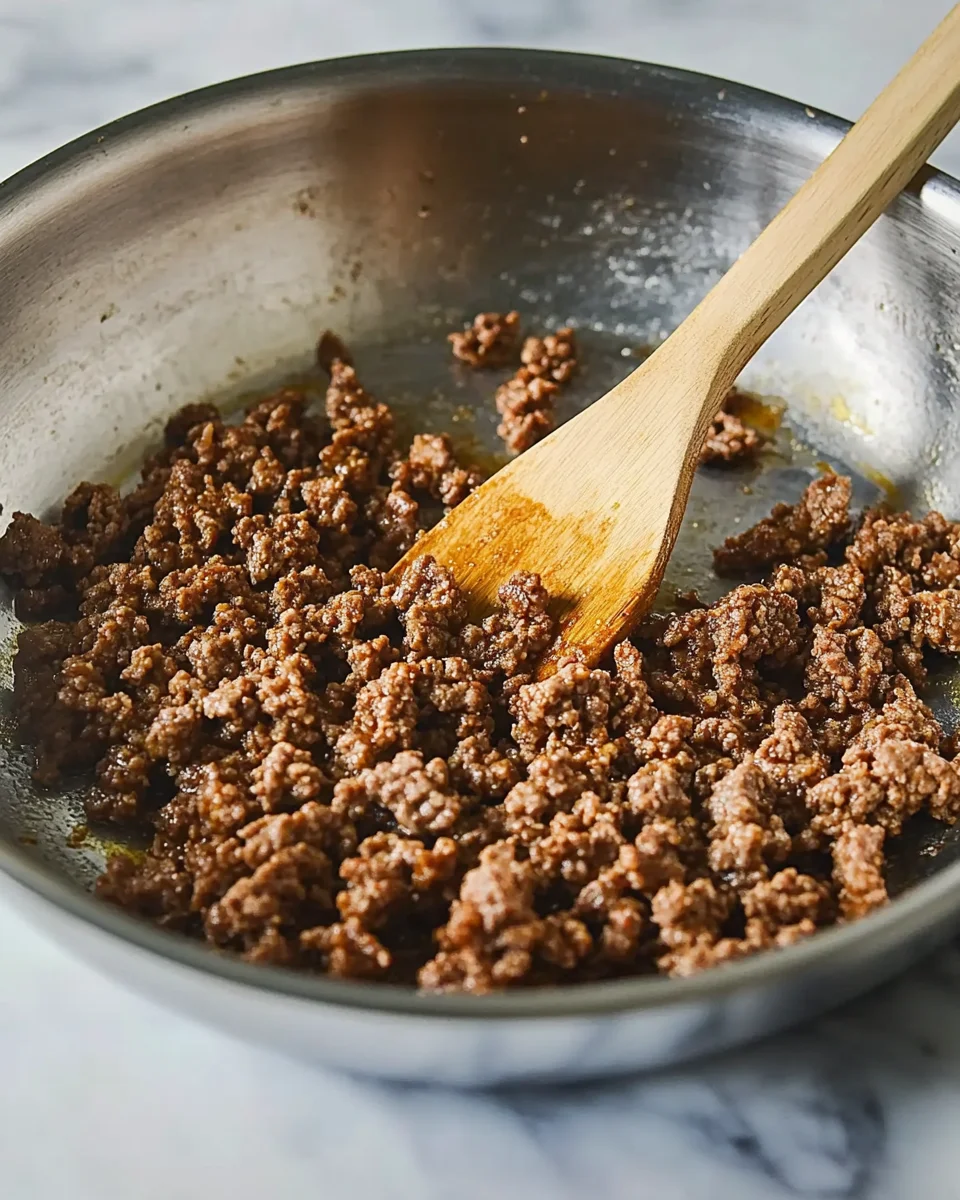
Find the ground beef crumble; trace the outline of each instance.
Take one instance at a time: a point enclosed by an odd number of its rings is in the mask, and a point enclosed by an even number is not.
[[[557,392],[573,375],[577,368],[575,335],[571,328],[564,327],[542,337],[530,336],[525,339],[520,350],[520,364],[515,373],[498,387],[495,397],[496,408],[501,417],[498,434],[512,453],[520,453],[537,442],[555,427],[554,399]],[[519,335],[519,317],[515,311],[503,315],[496,313],[480,313],[465,331],[449,334],[454,356],[475,368],[504,364],[509,361]]]
[[[131,494],[82,483],[53,524],[17,512],[0,542],[0,570],[26,619],[14,665],[21,734],[35,749],[39,783],[92,772],[89,818],[153,837],[145,856],[113,855],[98,885],[99,895],[152,921],[260,963],[467,993],[650,973],[686,974],[804,939],[826,924],[857,919],[887,902],[885,852],[918,813],[952,824],[960,814],[960,781],[950,742],[918,695],[926,656],[960,653],[960,528],[934,512],[921,519],[878,509],[851,523],[849,480],[828,474],[715,552],[720,572],[752,576],[710,607],[695,602],[653,624],[595,669],[569,658],[546,680],[535,679],[535,663],[555,633],[549,597],[535,574],[504,581],[497,611],[474,624],[452,573],[428,557],[416,558],[398,578],[385,574],[429,519],[460,502],[481,480],[442,434],[418,434],[402,449],[390,410],[367,392],[342,342],[326,334],[319,355],[330,376],[324,417],[311,415],[305,393],[287,388],[256,404],[239,424],[227,424],[210,404],[182,408]],[[552,396],[577,366],[570,330],[524,341],[517,372],[496,394],[505,438],[518,451],[552,425]],[[506,364],[520,343],[518,314],[483,313],[451,340],[455,355],[473,367]],[[755,454],[760,441],[729,412],[711,429],[703,461],[729,463]]]
[[[474,368],[502,365],[508,362],[518,343],[520,328],[519,312],[511,311],[504,314],[493,312],[483,312],[476,315],[472,322],[461,331],[452,332],[448,336],[454,357]]]
[[[707,434],[700,456],[701,465],[731,466],[753,461],[763,447],[765,439],[758,431],[745,423],[737,411],[737,405],[741,394],[734,388],[727,398],[722,409],[716,415]]]

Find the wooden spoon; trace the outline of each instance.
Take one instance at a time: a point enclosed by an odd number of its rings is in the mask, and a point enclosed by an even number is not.
[[[396,569],[427,553],[453,570],[475,617],[495,607],[497,588],[516,570],[537,572],[556,601],[560,632],[540,671],[547,675],[559,657],[574,650],[591,664],[641,616],[654,598],[677,535],[705,434],[740,371],[766,340],[873,223],[960,118],[960,5],[956,6],[810,178],[684,322],[639,368],[595,403],[497,473],[415,544]]]

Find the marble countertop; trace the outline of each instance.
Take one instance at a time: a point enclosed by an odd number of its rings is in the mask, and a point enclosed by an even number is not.
[[[960,1198],[960,952],[948,949],[892,986],[815,1024],[747,1051],[659,1076],[560,1090],[455,1096],[427,1089],[387,1086],[319,1073],[228,1040],[133,997],[47,943],[12,912],[0,906],[0,1194],[13,1200],[162,1200],[340,1197],[562,1200],[655,1196],[660,1200],[819,1198]],[[472,43],[528,44],[624,54],[734,77],[846,115],[855,116],[950,5],[947,0],[805,0],[793,6],[765,0],[351,0],[164,0],[0,0],[0,178],[65,140],[115,116],[184,89],[292,61],[382,49]],[[936,160],[960,174],[960,139],[955,134]]]

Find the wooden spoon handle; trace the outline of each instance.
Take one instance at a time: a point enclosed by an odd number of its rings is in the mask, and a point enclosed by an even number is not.
[[[825,276],[906,185],[960,118],[960,3],[947,16],[825,160],[695,310],[688,321],[701,349],[710,349],[718,387],[722,395],[756,351]]]

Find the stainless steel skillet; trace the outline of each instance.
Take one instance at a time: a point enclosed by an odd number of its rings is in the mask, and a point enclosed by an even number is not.
[[[477,50],[390,55],[307,65],[218,86],[136,114],[75,142],[0,186],[0,500],[5,511],[50,509],[79,478],[123,478],[174,407],[205,395],[228,400],[307,367],[317,329],[332,325],[349,340],[367,381],[420,425],[451,429],[476,451],[496,452],[489,382],[453,372],[443,348],[443,331],[480,308],[517,305],[534,325],[570,320],[580,327],[587,367],[571,408],[598,394],[681,318],[839,138],[844,123],[739,85],[646,65],[584,56]],[[872,986],[950,934],[960,907],[960,839],[932,846],[920,835],[901,848],[895,874],[903,895],[885,912],[794,947],[687,980],[648,979],[484,998],[436,997],[250,967],[137,923],[86,895],[104,848],[68,836],[80,820],[79,797],[33,790],[25,758],[8,735],[0,747],[0,858],[5,894],[72,949],[139,989],[242,1035],[333,1065],[385,1076],[472,1085],[530,1078],[575,1078],[667,1063],[764,1034]],[[710,588],[707,547],[784,496],[793,497],[820,458],[856,471],[861,502],[895,486],[906,502],[960,516],[960,185],[933,172],[883,220],[790,320],[753,367],[746,386],[787,401],[787,420],[757,475],[700,479],[667,584]],[[948,720],[955,680],[944,676],[933,690]],[[15,624],[6,596],[0,616],[10,651]],[[4,662],[5,721],[10,735],[9,651]]]

